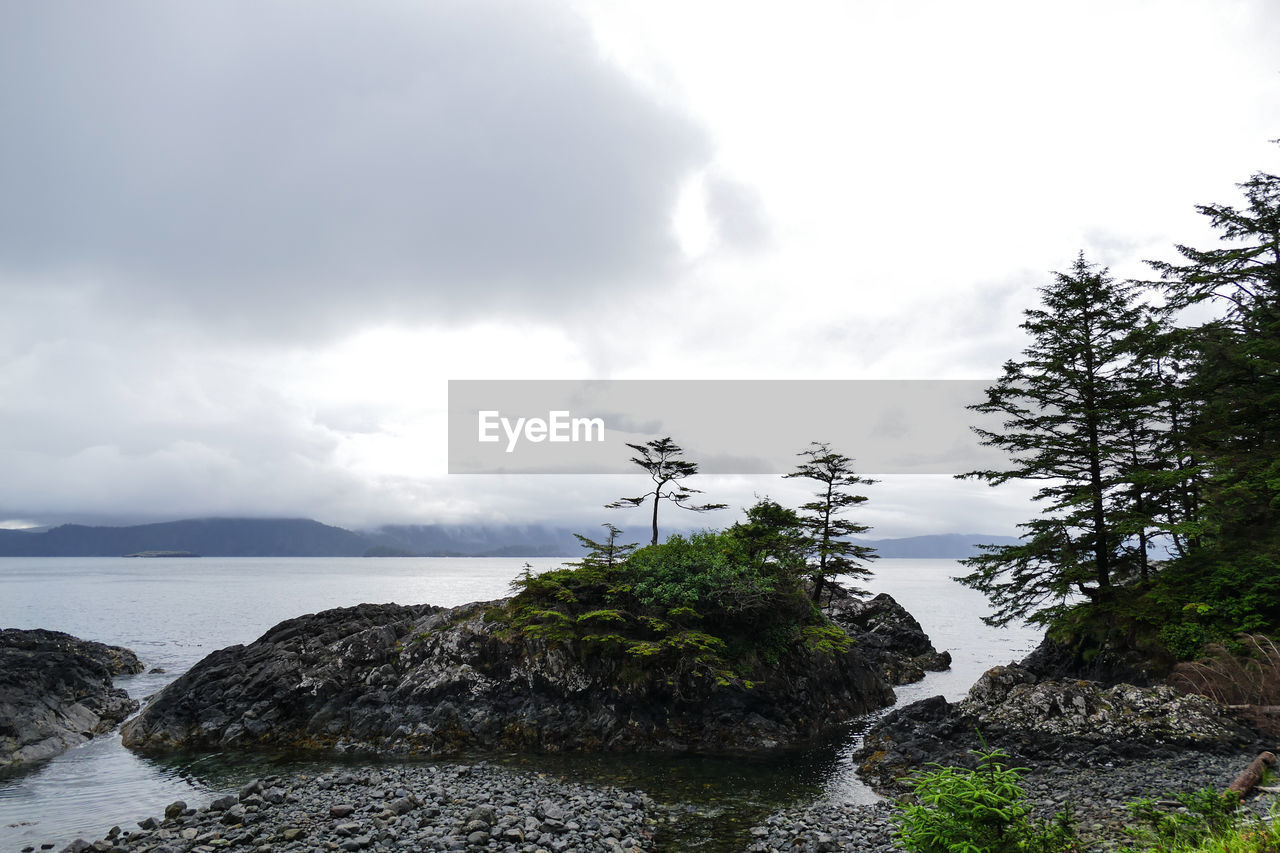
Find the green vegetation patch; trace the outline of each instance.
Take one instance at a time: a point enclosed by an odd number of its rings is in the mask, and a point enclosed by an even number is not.
[[[994,750],[978,754],[979,765],[975,770],[933,764],[934,769],[917,775],[910,780],[914,785],[914,801],[904,805],[894,817],[897,837],[904,849],[915,853],[1056,853],[1081,850],[1070,814],[1062,813],[1049,820],[1033,818],[1021,781],[1024,769],[1007,767],[1008,754]]]
[[[738,524],[727,530],[672,536],[664,543],[635,550],[613,543],[591,543],[592,553],[575,565],[538,574],[527,572],[512,582],[516,595],[506,604],[511,634],[552,643],[573,645],[585,653],[615,657],[624,671],[637,678],[656,676],[679,693],[691,687],[734,684],[751,688],[762,671],[790,654],[841,654],[852,644],[843,630],[829,623],[806,593],[804,563],[762,545],[759,525]]]

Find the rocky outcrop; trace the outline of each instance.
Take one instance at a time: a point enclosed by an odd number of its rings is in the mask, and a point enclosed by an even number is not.
[[[1002,735],[1053,742],[1063,740],[1096,744],[1135,743],[1214,749],[1224,745],[1241,746],[1253,736],[1226,714],[1223,708],[1205,697],[1184,694],[1167,685],[1143,688],[1123,683],[1108,688],[1091,681],[1036,681],[1032,673],[1015,665],[990,669],[971,689],[961,711],[977,720],[982,728]]]
[[[111,730],[139,706],[123,689],[113,687],[112,675],[141,673],[143,666],[131,650],[78,639],[65,633],[43,630],[3,629],[0,633],[0,766],[43,759]]]
[[[891,684],[898,685],[912,683],[923,679],[926,671],[943,671],[951,666],[950,652],[937,650],[917,620],[887,593],[865,600],[848,595],[834,598],[827,612],[831,619],[853,637],[863,655],[876,666],[884,679]]]
[[[494,604],[473,604],[451,609],[387,604],[332,610],[283,622],[250,646],[235,646],[215,652],[156,696],[123,731],[126,746],[143,749],[222,749],[260,746],[347,749],[394,753],[449,754],[475,750],[569,751],[592,750],[684,750],[729,751],[769,747],[804,739],[853,716],[892,703],[892,691],[857,649],[835,655],[797,646],[778,663],[756,675],[754,685],[684,677],[626,656],[585,649],[574,643],[549,645],[507,632]]]
[[[971,749],[1001,748],[1016,757],[1100,764],[1114,758],[1152,757],[1188,750],[1226,752],[1246,750],[1258,744],[1259,735],[1231,718],[1224,709],[1204,697],[1185,695],[1165,685],[1147,688],[1124,684],[1107,687],[1095,682],[1075,680],[1038,681],[1032,672],[1016,665],[996,667],[984,674],[961,702],[949,703],[939,695],[891,712],[871,727],[857,755],[862,775],[875,786],[887,790],[899,779],[931,762],[972,765]]]

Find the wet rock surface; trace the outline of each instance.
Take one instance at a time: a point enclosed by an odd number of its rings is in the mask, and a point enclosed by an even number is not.
[[[892,597],[883,593],[869,599],[860,599],[847,594],[834,596],[827,612],[828,616],[854,638],[860,651],[875,665],[885,680],[894,685],[913,683],[924,678],[926,671],[943,671],[951,666],[951,653],[936,649],[918,621]]]
[[[132,650],[84,640],[57,631],[6,629],[0,631],[0,766],[45,759],[111,730],[139,706],[124,690],[113,686],[112,676],[142,672],[143,666]]]
[[[492,850],[549,853],[564,851],[641,851],[654,849],[654,802],[640,790],[589,787],[481,763],[461,766],[404,765],[333,772],[317,776],[272,776],[250,781],[237,791],[193,808],[179,801],[126,829],[113,827],[97,840],[78,839],[57,848],[67,853],[144,853],[212,853],[223,850],[262,851],[439,851]]]
[[[1036,681],[1031,673],[1017,666],[990,669],[971,689],[967,700],[962,703],[962,712],[977,719],[980,728],[1040,741],[1075,741],[1094,744],[1133,744],[1211,749],[1239,747],[1256,739],[1257,735],[1236,722],[1219,705],[1202,696],[1184,694],[1167,685],[1140,687],[1123,683],[1106,688],[1095,682],[1079,680]]]
[[[652,750],[717,752],[768,748],[813,737],[830,726],[893,702],[892,691],[858,647],[839,655],[800,649],[756,676],[756,685],[705,683],[672,687],[662,673],[639,673],[631,661],[566,644],[550,645],[510,635],[493,616],[494,603],[477,603],[447,610],[430,606],[362,605],[301,617],[279,624],[250,646],[235,646],[213,653],[157,695],[123,730],[125,746],[150,750],[243,748],[261,746],[443,755],[473,750],[566,751]]]

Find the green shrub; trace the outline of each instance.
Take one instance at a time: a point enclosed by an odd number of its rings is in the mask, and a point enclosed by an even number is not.
[[[979,764],[975,770],[932,764],[936,769],[919,774],[912,779],[917,802],[905,805],[894,818],[897,838],[904,848],[915,853],[1058,853],[1079,849],[1069,815],[1059,814],[1052,822],[1032,818],[1020,783],[1022,770],[1004,765],[1007,754],[995,750],[978,754]]]
[[[1274,812],[1264,821],[1250,811],[1239,809],[1235,794],[1219,792],[1211,787],[1192,792],[1164,795],[1163,799],[1170,799],[1179,803],[1177,811],[1159,807],[1156,802],[1148,798],[1132,801],[1127,806],[1136,823],[1124,831],[1134,843],[1121,849],[1121,853],[1274,853],[1280,849],[1280,817]]]
[[[1218,638],[1215,632],[1200,624],[1191,622],[1174,622],[1162,626],[1159,632],[1160,639],[1170,654],[1179,660],[1189,660],[1195,658],[1208,643]]]
[[[1166,795],[1163,799],[1171,799],[1181,804],[1182,810],[1172,811],[1162,808],[1152,798],[1142,798],[1125,804],[1136,824],[1125,828],[1125,834],[1139,845],[1124,848],[1132,853],[1194,847],[1211,838],[1225,836],[1235,826],[1238,801],[1234,794],[1224,794],[1208,787],[1194,792]]]
[[[722,533],[706,531],[686,536],[674,535],[664,543],[637,550],[625,563],[625,572],[634,593],[642,604],[665,609],[683,607],[717,610],[729,615],[765,608],[773,602],[784,579],[775,575],[767,563],[750,560],[735,538]]]

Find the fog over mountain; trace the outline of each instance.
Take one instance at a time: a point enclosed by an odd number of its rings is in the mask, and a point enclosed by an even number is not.
[[[305,519],[252,519],[210,518],[117,527],[68,524],[45,530],[0,530],[0,557],[92,556],[97,557],[127,556],[147,552],[187,552],[206,557],[386,557],[403,556],[580,557],[585,551],[573,534],[580,531],[539,525],[389,525],[366,531],[351,531]],[[976,554],[976,545],[1009,542],[1009,537],[949,534],[880,540],[858,540],[876,548],[881,557],[958,558]],[[623,530],[620,542],[643,541],[648,530]]]

